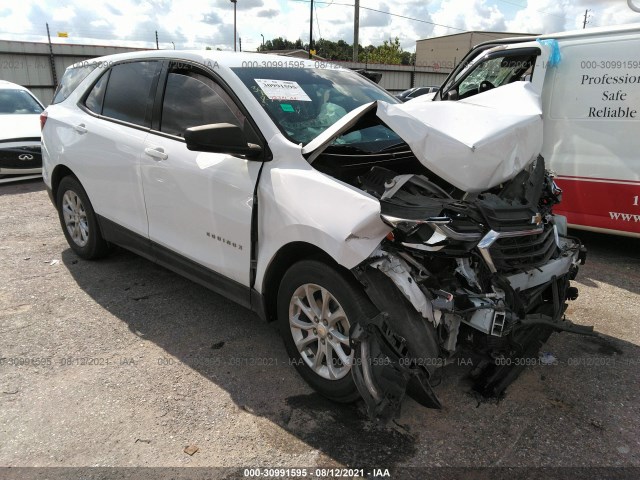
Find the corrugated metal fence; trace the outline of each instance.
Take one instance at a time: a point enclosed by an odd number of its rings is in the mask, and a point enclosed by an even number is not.
[[[132,48],[103,46],[52,44],[52,54],[47,43],[24,42],[0,40],[0,80],[6,80],[29,88],[46,106],[52,99],[55,87],[67,67],[80,61],[101,56],[138,50]]]
[[[382,73],[382,77],[379,85],[392,93],[397,93],[413,87],[426,86],[440,86],[450,72],[450,70],[437,69],[430,67],[417,67],[409,65],[386,65],[355,62],[332,62],[348,68],[357,69],[363,69]]]
[[[138,50],[134,48],[105,46],[52,44],[51,51],[47,43],[24,42],[0,40],[0,80],[6,80],[27,87],[46,105],[50,103],[57,83],[67,67],[77,62],[101,56]],[[332,62],[347,68],[368,70],[382,73],[380,85],[394,94],[415,86],[439,86],[450,72],[427,67],[420,67],[397,65],[386,65],[352,62]]]

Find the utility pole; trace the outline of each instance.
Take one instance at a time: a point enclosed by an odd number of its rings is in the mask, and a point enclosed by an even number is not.
[[[354,23],[353,58],[353,62],[358,62],[358,54],[359,32],[359,0],[355,0]]]
[[[156,29],[155,34],[156,43],[156,47],[159,51],[159,48],[158,33]]]
[[[239,47],[239,51],[242,52],[242,50],[241,37],[238,37]]]
[[[590,10],[591,9],[586,9],[585,11],[583,23],[583,29],[586,29],[586,25],[588,22],[588,13]]]
[[[313,0],[311,0],[310,7],[310,31],[309,52],[309,59],[313,59],[312,58],[313,40],[313,13],[314,5]]]
[[[53,83],[55,88],[56,87],[58,86],[56,70],[55,65],[55,60],[53,52],[52,45],[50,37],[50,32],[48,23],[46,23],[46,25],[48,40],[50,55],[50,65]]]
[[[229,0],[233,3],[234,7],[234,52],[237,51],[237,42],[236,37],[237,39],[236,28],[236,14],[237,0]]]

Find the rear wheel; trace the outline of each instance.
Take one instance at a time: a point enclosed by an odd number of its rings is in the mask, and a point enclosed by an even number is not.
[[[354,401],[360,397],[350,373],[354,355],[349,342],[349,329],[358,321],[372,316],[372,306],[356,282],[322,262],[306,259],[295,264],[286,272],[281,283],[278,294],[278,323],[289,355],[303,379],[313,388],[326,397],[336,401],[345,402]]]
[[[105,256],[109,251],[109,245],[103,238],[100,232],[95,213],[85,191],[80,183],[75,177],[67,176],[61,180],[57,190],[56,202],[58,209],[60,222],[66,239],[73,251],[83,259],[96,259]]]

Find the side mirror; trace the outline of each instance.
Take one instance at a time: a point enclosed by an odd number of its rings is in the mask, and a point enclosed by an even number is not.
[[[459,98],[457,90],[449,90],[446,96],[448,101],[457,101]]]
[[[257,158],[262,152],[262,147],[248,142],[241,128],[235,125],[227,123],[219,123],[192,127],[185,130],[184,136],[188,149],[194,151],[220,153],[224,153],[236,155],[243,155],[248,159]]]

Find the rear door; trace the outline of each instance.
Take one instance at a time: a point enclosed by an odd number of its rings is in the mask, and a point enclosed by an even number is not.
[[[171,62],[166,66],[156,102],[153,129],[144,144],[142,162],[142,178],[149,223],[149,237],[157,247],[157,257],[160,262],[174,263],[173,267],[192,275],[203,268],[214,271],[231,280],[236,287],[249,285],[252,199],[261,163],[226,154],[189,151],[183,138],[185,129],[195,126],[218,123],[229,123],[241,126],[252,143],[261,143],[242,111],[212,75],[199,67],[183,62]],[[240,295],[249,291],[239,288],[235,291]],[[226,291],[227,296],[233,296],[233,292]]]
[[[144,149],[144,142],[151,125],[151,108],[161,66],[160,61],[133,61],[115,65],[101,75],[80,104],[85,114],[70,119],[69,139],[65,143],[66,155],[71,163],[70,167],[78,176],[89,196],[96,213],[117,225],[145,238],[149,235],[140,172],[140,158]],[[134,247],[125,241],[126,246]]]

